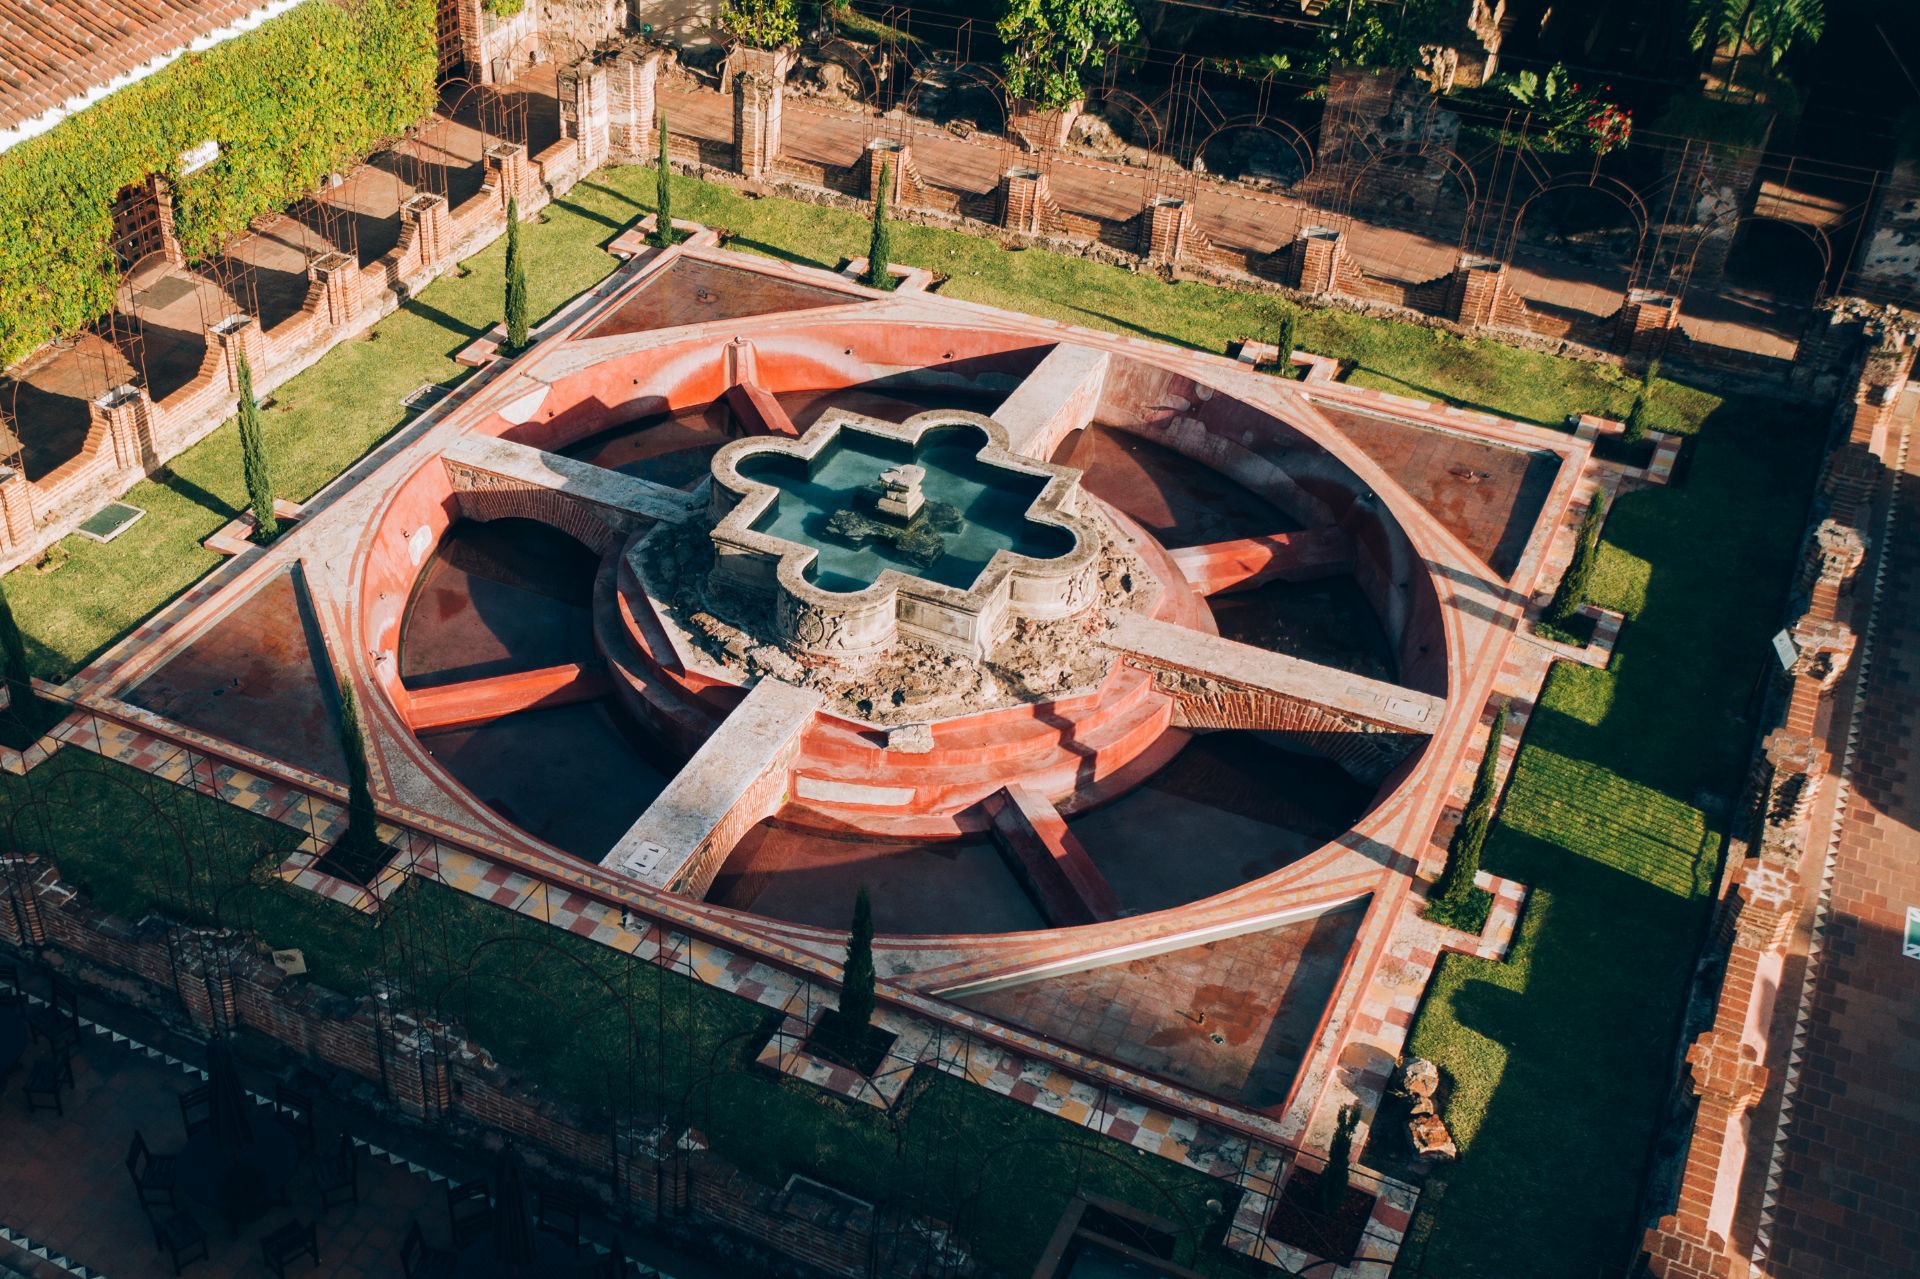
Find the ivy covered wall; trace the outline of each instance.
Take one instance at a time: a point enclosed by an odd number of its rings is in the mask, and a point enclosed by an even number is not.
[[[47,340],[75,332],[105,313],[113,304],[112,201],[122,189],[156,172],[174,179],[177,233],[190,259],[204,256],[258,214],[290,205],[323,178],[396,137],[433,106],[436,64],[434,0],[310,0],[252,32],[180,60],[0,156],[0,367],[10,364]],[[179,156],[210,139],[221,144],[220,160],[186,178],[178,178]]]

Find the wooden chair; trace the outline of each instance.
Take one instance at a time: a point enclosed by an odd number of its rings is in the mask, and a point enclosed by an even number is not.
[[[265,1263],[279,1279],[285,1279],[286,1266],[305,1255],[316,1267],[321,1263],[317,1247],[317,1230],[315,1225],[295,1220],[278,1227],[262,1238],[262,1255]]]
[[[457,1252],[492,1229],[492,1214],[487,1181],[482,1178],[457,1185],[450,1184],[447,1190],[450,1236]]]
[[[75,1087],[75,1079],[69,1054],[64,1048],[57,1048],[46,1057],[35,1062],[26,1081],[25,1094],[30,1110],[49,1109],[64,1117],[62,1089]]]
[[[128,1171],[138,1191],[143,1206],[162,1206],[176,1209],[175,1188],[178,1172],[177,1156],[154,1156],[145,1143],[143,1135],[137,1131],[131,1140],[125,1163]]]
[[[565,1190],[547,1189],[540,1193],[536,1218],[536,1226],[568,1241],[577,1255],[581,1247],[583,1208],[582,1201],[575,1195]]]
[[[404,1239],[401,1255],[403,1272],[407,1279],[453,1279],[456,1258],[453,1253],[426,1245],[418,1220],[413,1220]]]
[[[210,1084],[203,1084],[181,1093],[178,1100],[185,1138],[189,1143],[211,1124],[212,1100],[212,1089]]]
[[[312,1154],[317,1147],[313,1100],[310,1095],[282,1084],[277,1084],[275,1090],[274,1111],[279,1122],[293,1135],[297,1149],[303,1154]]]
[[[171,1211],[160,1217],[149,1217],[156,1245],[169,1256],[175,1275],[179,1275],[186,1264],[209,1257],[208,1238],[196,1218],[186,1211]]]
[[[343,1132],[337,1149],[318,1163],[315,1169],[315,1179],[320,1193],[322,1211],[337,1204],[358,1204],[357,1179],[357,1152],[349,1135]]]

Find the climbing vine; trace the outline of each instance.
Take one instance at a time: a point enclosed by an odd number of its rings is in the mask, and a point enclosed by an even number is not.
[[[111,309],[115,277],[110,206],[121,190],[158,172],[174,183],[176,230],[190,259],[204,257],[260,213],[289,205],[321,181],[399,134],[432,107],[435,65],[433,0],[316,0],[202,54],[191,54],[0,156],[0,365],[10,364],[43,342],[78,331]],[[212,140],[221,150],[213,163],[182,178],[181,155]]]

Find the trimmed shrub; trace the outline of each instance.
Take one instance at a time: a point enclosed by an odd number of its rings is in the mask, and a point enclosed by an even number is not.
[[[659,145],[656,173],[655,197],[656,226],[652,239],[653,246],[660,248],[671,247],[678,239],[672,224],[671,199],[671,171],[669,155],[669,134],[664,111],[659,117],[658,129]]]
[[[1585,601],[1597,553],[1597,543],[1606,508],[1605,491],[1595,491],[1578,531],[1573,558],[1562,577],[1544,614],[1544,620],[1553,627],[1565,629]]]
[[[508,348],[516,352],[527,347],[529,336],[527,288],[524,257],[520,246],[520,227],[517,197],[510,197],[507,216],[507,237],[505,261],[504,305]]]
[[[1447,864],[1430,898],[1426,916],[1459,927],[1461,920],[1472,917],[1476,895],[1485,895],[1475,884],[1497,797],[1498,753],[1508,721],[1508,707],[1503,704],[1497,711],[1488,734],[1486,750],[1475,777],[1467,808],[1449,843]],[[1484,910],[1479,911],[1480,920],[1484,921]]]
[[[205,53],[187,55],[158,73],[118,92],[0,157],[0,365],[12,363],[44,342],[82,330],[111,309],[118,268],[113,258],[111,205],[122,190],[160,173],[173,184],[176,232],[189,259],[205,258],[258,214],[285,207],[316,188],[326,174],[350,165],[403,131],[433,107],[436,64],[433,5],[420,0],[358,0],[356,4],[309,3]],[[209,140],[218,140],[222,154],[212,165],[181,179],[181,155]]]
[[[869,1024],[875,1007],[875,972],[872,954],[874,930],[871,905],[867,891],[863,886],[857,894],[847,955],[837,1009],[848,1033]]]
[[[883,291],[892,291],[898,282],[888,269],[891,258],[890,222],[887,213],[887,194],[891,184],[891,163],[882,162],[873,209],[867,268],[861,280],[866,286]]]
[[[274,509],[274,494],[259,407],[253,391],[251,369],[245,355],[241,353],[237,365],[238,395],[238,422],[242,451],[243,471],[249,502],[255,521],[255,540],[263,544],[275,540],[280,531]]]
[[[337,853],[344,854],[344,860],[356,865],[372,864],[379,845],[376,811],[371,793],[367,767],[363,724],[358,714],[356,697],[350,684],[342,680],[338,687],[340,706],[339,736],[348,775],[348,826],[338,843]]]

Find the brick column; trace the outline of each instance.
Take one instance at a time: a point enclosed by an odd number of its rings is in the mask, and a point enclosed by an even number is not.
[[[1839,523],[1857,527],[1869,504],[1883,468],[1881,461],[1867,444],[1850,442],[1828,453],[1819,484],[1820,493],[1827,501],[1831,515]]]
[[[400,207],[403,234],[411,229],[414,239],[414,250],[420,267],[430,267],[444,259],[451,250],[446,197],[423,192],[408,198]]]
[[[1294,265],[1298,274],[1293,284],[1302,291],[1318,296],[1337,292],[1337,279],[1346,251],[1343,233],[1327,227],[1305,227],[1297,234],[1294,243]]]
[[[264,338],[257,318],[240,314],[222,321],[207,332],[221,350],[229,391],[237,394],[239,388],[238,377],[238,364],[243,353],[256,382],[261,378],[264,361]]]
[[[557,91],[561,138],[575,141],[579,158],[588,169],[600,166],[607,159],[609,144],[609,119],[607,74],[596,60],[589,58],[559,72]]]
[[[122,470],[132,468],[145,472],[161,462],[153,436],[153,404],[145,388],[128,383],[90,402],[89,411],[93,429],[104,427],[115,466]]]
[[[1632,360],[1643,362],[1658,357],[1664,352],[1669,336],[1676,326],[1679,312],[1677,300],[1670,295],[1650,290],[1631,289],[1617,315],[1613,349]]]
[[[156,213],[156,227],[161,249],[166,260],[173,265],[182,266],[186,265],[186,257],[177,236],[171,187],[165,178],[157,174],[149,176],[147,182]]]
[[[1050,195],[1046,176],[1036,168],[1015,167],[1003,173],[1001,184],[1002,225],[1009,229],[1029,234],[1042,234],[1045,226],[1044,210]]]
[[[1877,455],[1885,456],[1887,441],[1887,427],[1893,407],[1906,386],[1915,362],[1916,334],[1902,327],[1875,321],[1866,326],[1865,335],[1869,344],[1852,396],[1852,418],[1848,428],[1848,443],[1864,445]]]
[[[733,137],[737,171],[745,177],[756,178],[765,175],[779,154],[780,122],[783,103],[783,86],[769,76],[753,71],[737,74],[733,86]]]
[[[905,173],[911,161],[911,149],[909,145],[886,139],[876,139],[868,144],[866,153],[867,163],[866,189],[869,199],[876,199],[882,166],[889,167],[889,189],[886,194],[890,205],[900,206],[906,188]]]
[[[607,65],[608,141],[608,158],[621,163],[641,163],[652,159],[656,153],[657,83],[659,70],[666,57],[662,49],[632,41]]]
[[[0,552],[11,552],[30,544],[35,528],[32,499],[33,490],[23,471],[13,467],[0,467]]]
[[[1809,541],[1800,576],[1800,589],[1808,595],[1807,616],[1823,620],[1832,620],[1838,617],[1840,599],[1847,591],[1865,556],[1867,543],[1857,529],[1828,517],[1816,527]]]
[[[523,215],[530,200],[533,183],[532,171],[524,143],[500,142],[487,147],[484,157],[486,175],[483,183],[498,190],[503,208],[510,198],[518,199]]]
[[[1155,196],[1147,209],[1145,256],[1150,263],[1175,264],[1182,260],[1188,250],[1193,221],[1192,210],[1185,200],[1175,197]]]
[[[320,286],[322,293],[321,315],[330,326],[343,327],[350,323],[359,310],[361,303],[361,274],[356,259],[344,253],[332,252],[315,259],[308,267],[308,278]]]
[[[493,77],[489,59],[484,58],[484,18],[482,12],[482,0],[451,0],[457,10],[457,26],[453,36],[455,49],[442,51],[441,63],[445,67],[449,61],[463,65],[467,76],[478,83],[493,83]]]
[[[1448,316],[1468,328],[1483,328],[1492,324],[1506,286],[1506,264],[1494,259],[1463,255],[1459,260],[1449,283],[1448,302]]]

